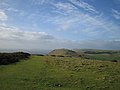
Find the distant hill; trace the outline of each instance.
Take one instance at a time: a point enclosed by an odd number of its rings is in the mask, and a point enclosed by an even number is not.
[[[0,53],[7,53],[20,52],[27,52],[31,54],[38,54],[36,55],[40,54],[44,55],[48,54],[51,50],[43,49],[1,49],[0,47]]]
[[[50,56],[65,57],[78,57],[79,55],[74,51],[67,49],[56,49],[47,54]]]
[[[119,60],[120,62],[120,50],[106,50],[92,49],[74,49],[74,51],[82,56],[83,58],[88,59],[101,60],[105,60],[118,61]]]
[[[77,52],[79,54],[83,53],[86,54],[120,54],[120,50],[106,50],[94,49],[74,49],[73,51]]]

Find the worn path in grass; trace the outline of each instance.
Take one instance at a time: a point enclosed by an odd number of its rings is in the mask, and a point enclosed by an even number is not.
[[[37,56],[33,56],[28,60],[22,61],[15,64],[7,65],[0,65],[0,90],[119,90],[120,88],[120,63],[118,62],[103,61],[85,60],[78,58],[71,58],[59,57],[55,57],[43,56],[45,57]]]

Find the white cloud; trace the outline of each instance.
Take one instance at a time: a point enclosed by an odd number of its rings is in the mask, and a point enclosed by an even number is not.
[[[49,3],[55,0],[29,0],[32,1],[33,4],[38,5],[42,5],[46,3]]]
[[[71,30],[75,32],[80,32],[79,35],[82,32],[88,36],[94,37],[95,39],[95,35],[97,37],[99,35],[103,35],[107,33],[106,38],[107,39],[111,37],[110,35],[117,35],[114,37],[118,37],[118,34],[116,33],[120,32],[119,30],[120,26],[119,26],[113,22],[108,19],[105,18],[102,14],[98,15],[93,15],[86,13],[83,12],[76,8],[73,4],[67,3],[58,2],[57,4],[55,3],[53,3],[53,7],[54,6],[57,8],[52,11],[58,12],[61,13],[63,13],[53,17],[51,16],[50,15],[45,17],[45,21],[48,22],[52,23],[56,25],[58,25],[58,30],[61,31],[61,30],[64,31],[69,30],[69,31]],[[101,38],[100,36],[99,38]]]
[[[112,9],[113,17],[116,19],[120,19],[120,12],[114,9]]]
[[[6,25],[0,25],[0,48],[5,49],[30,49],[28,50],[33,49],[47,49],[64,48],[68,48],[72,49],[77,48],[89,48],[110,49],[120,49],[120,45],[119,47],[120,41],[117,40],[119,39],[115,39],[115,41],[111,40],[112,41],[98,40],[87,40],[75,41],[62,39],[58,39],[44,32],[39,32],[27,31],[23,31],[15,27],[11,27]]]
[[[14,27],[4,26],[0,26],[0,39],[13,40],[22,40],[26,41],[26,40],[30,41],[31,40],[47,40],[55,38],[54,37],[44,32],[36,32],[24,31],[17,29],[19,28]]]
[[[5,9],[8,11],[18,12],[20,11],[14,8],[8,7],[10,8]]]
[[[29,13],[23,10],[18,9],[8,6],[10,7],[3,9],[6,11],[14,14],[15,15],[24,16],[28,16],[29,14]]]
[[[15,27],[9,26],[8,27],[5,23],[1,23],[0,26],[0,47],[3,48],[21,48],[30,49],[34,48],[39,49],[44,49],[63,48],[106,48],[111,49],[116,47],[116,49],[120,49],[120,42],[111,40],[112,41],[104,41],[104,39],[111,38],[111,35],[113,38],[117,38],[119,34],[118,32],[120,32],[119,30],[120,26],[118,26],[109,20],[107,20],[104,16],[100,15],[98,15],[99,12],[93,6],[88,4],[88,3],[81,1],[83,0],[78,1],[74,0],[68,0],[71,2],[55,2],[55,3],[50,0],[32,0],[34,5],[35,4],[41,5],[47,2],[49,2],[52,6],[53,4],[54,9],[50,8],[51,10],[43,12],[36,12],[30,13],[26,12],[28,16],[27,18],[30,20],[34,22],[38,20],[42,22],[43,21],[52,24],[54,24],[57,28],[54,29],[59,29],[59,31],[70,31],[74,36],[73,32],[77,32],[76,36],[73,37],[78,37],[84,33],[86,36],[83,42],[81,38],[78,38],[81,40],[76,41],[61,39],[59,37],[57,38],[45,32],[41,32],[25,31]],[[10,8],[5,9],[10,12],[15,12],[20,14],[21,11],[11,7],[12,8],[8,7]],[[1,22],[2,21],[4,21],[8,19],[4,11],[0,11],[2,13],[0,16],[0,17],[2,16]],[[90,12],[94,13],[94,15],[83,12],[80,8],[82,8],[87,11]],[[102,41],[96,40],[89,40],[96,38],[95,36],[99,37],[99,35],[101,35],[99,39]],[[33,22],[33,27],[37,27],[38,26],[34,23]],[[25,12],[21,13],[22,16],[25,16]],[[113,11],[118,15],[119,14],[117,11]],[[6,18],[3,19],[3,16],[6,16]],[[54,13],[56,14],[53,15],[53,12]],[[95,38],[90,38],[93,37]]]
[[[69,3],[65,3],[59,2],[55,4],[53,2],[52,5],[54,6],[59,10],[59,14],[60,12],[64,14],[62,15],[68,15],[66,14],[74,13],[72,12],[77,10],[78,9]]]
[[[31,1],[35,4],[41,4],[45,3],[46,0],[33,0]]]
[[[39,32],[29,31],[21,30],[18,28],[6,25],[0,25],[0,48],[3,49],[46,49],[53,48],[55,46],[59,46],[56,43],[57,41],[53,36],[44,32]]]
[[[48,34],[44,32],[39,32],[27,31],[23,31],[15,27],[13,27],[5,25],[0,25],[0,48],[7,49],[47,49],[60,48],[64,48],[62,47],[67,48],[76,47],[77,45],[72,41],[65,40],[59,39],[56,38],[51,35]]]
[[[15,15],[25,16],[27,14],[28,16],[27,12],[19,8],[15,7],[13,3],[11,1],[7,0],[2,0],[4,1],[0,1],[0,12],[3,12],[4,13],[5,20],[4,18],[5,21],[7,18],[8,17],[5,17],[6,15],[7,16],[5,12]]]
[[[81,0],[70,0],[72,3],[82,8],[87,11],[94,13],[99,13],[95,8],[95,7]]]
[[[8,17],[7,16],[5,12],[1,10],[0,11],[0,21],[6,21]]]

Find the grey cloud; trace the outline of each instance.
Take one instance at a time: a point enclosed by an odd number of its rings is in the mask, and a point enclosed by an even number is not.
[[[53,36],[48,34],[44,32],[40,32],[26,31],[20,30],[17,28],[16,27],[4,26],[1,25],[0,28],[0,48],[3,49],[37,49],[41,48],[39,49],[45,49],[43,48],[48,49],[53,46],[54,46],[53,43],[54,45],[57,40]]]
[[[16,40],[43,40],[54,39],[54,37],[44,32],[34,32],[30,31],[32,32],[28,31],[24,31],[17,29],[19,28],[14,27],[4,26],[0,26],[0,39]]]
[[[88,40],[74,41],[70,40],[58,39],[54,37],[53,36],[43,32],[33,32],[23,31],[19,30],[14,27],[6,27],[6,31],[4,26],[4,30],[1,30],[0,28],[0,48],[3,49],[47,49],[64,48],[68,48],[72,49],[79,48],[85,48],[102,49],[116,49],[116,50],[120,49],[120,41],[118,40],[111,41],[99,40]]]
[[[82,42],[81,45],[82,47],[80,48],[84,48],[95,49],[109,49],[116,50],[120,50],[120,41],[116,41],[112,40],[111,41],[107,40],[90,40],[88,41]]]

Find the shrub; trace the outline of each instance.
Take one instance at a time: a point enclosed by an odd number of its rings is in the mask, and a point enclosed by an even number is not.
[[[30,54],[28,53],[20,52],[17,52],[13,53],[0,53],[0,64],[2,65],[3,64],[4,65],[17,62],[22,59],[29,58]]]

